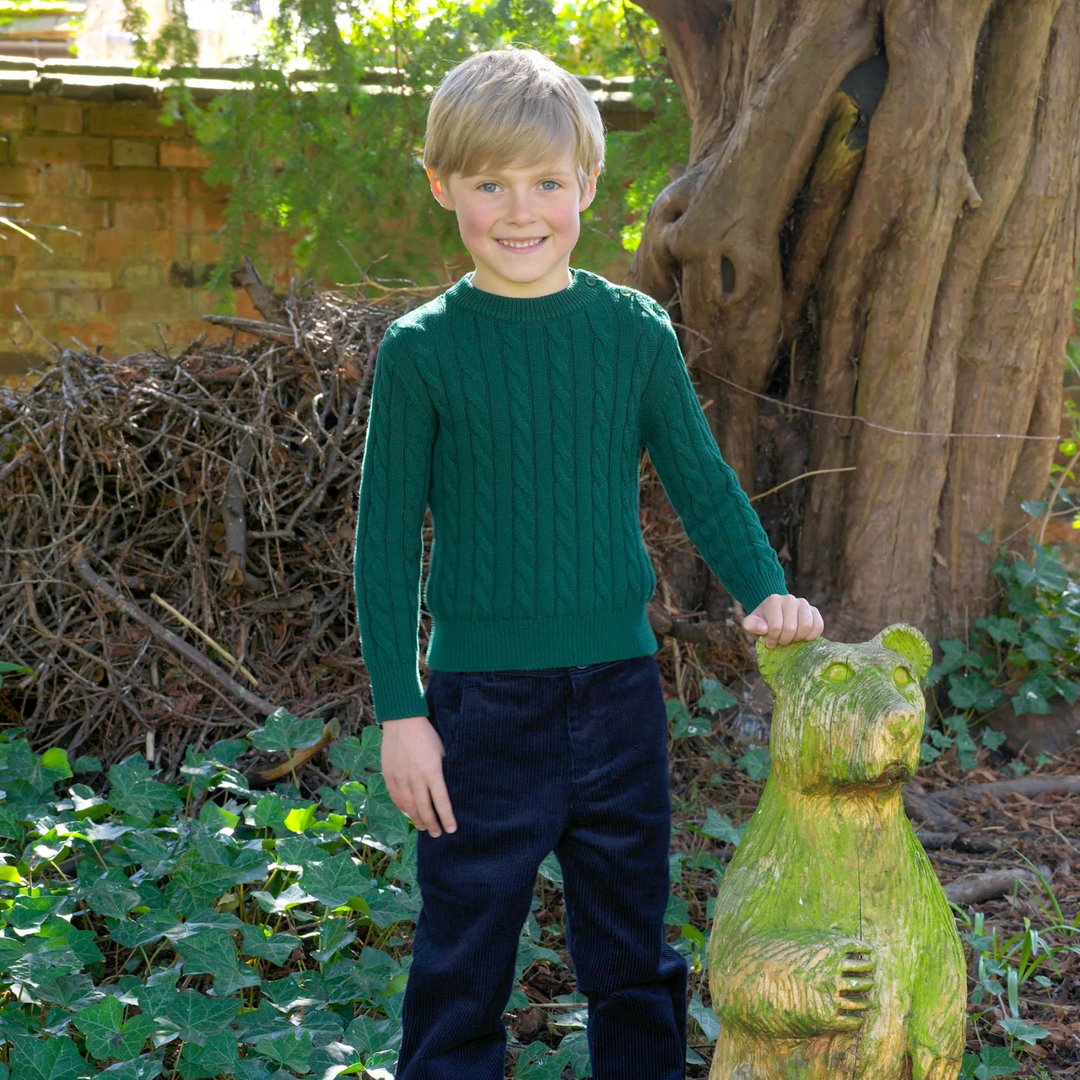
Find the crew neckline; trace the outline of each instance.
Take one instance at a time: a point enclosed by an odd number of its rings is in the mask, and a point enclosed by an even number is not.
[[[443,294],[446,300],[476,313],[490,317],[522,322],[536,322],[547,321],[563,316],[581,308],[592,300],[600,280],[597,276],[579,268],[569,267],[574,279],[567,287],[546,295],[535,297],[515,297],[492,293],[481,289],[471,283],[476,270],[469,271]]]

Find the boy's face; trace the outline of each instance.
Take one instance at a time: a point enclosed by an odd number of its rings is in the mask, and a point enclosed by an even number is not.
[[[523,297],[541,296],[566,288],[571,282],[568,261],[580,234],[579,213],[589,205],[595,196],[597,169],[584,193],[580,191],[573,157],[568,155],[542,166],[522,167],[503,166],[469,177],[453,173],[443,179],[433,169],[428,170],[432,193],[442,206],[457,213],[460,234],[476,265],[471,284],[482,290],[506,296]],[[500,240],[540,240],[539,245],[526,249],[512,249]]]

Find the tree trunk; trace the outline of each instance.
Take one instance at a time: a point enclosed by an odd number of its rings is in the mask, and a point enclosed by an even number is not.
[[[1080,129],[1080,4],[1072,0],[639,0],[658,25],[692,125],[690,162],[653,202],[629,281],[666,304],[676,324],[722,452],[749,493],[813,470],[823,470],[755,503],[778,550],[786,546],[796,566],[790,588],[822,608],[829,637],[852,639],[900,619],[924,628],[934,637],[954,636],[990,607],[989,567],[996,549],[976,539],[989,525],[998,539],[1024,524],[1020,501],[1044,495],[1060,424],[1065,345],[1071,330],[1077,260]],[[816,413],[761,401],[756,392]]]

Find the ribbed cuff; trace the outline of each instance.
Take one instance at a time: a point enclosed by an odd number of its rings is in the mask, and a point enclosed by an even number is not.
[[[371,685],[373,706],[378,724],[386,720],[428,715],[427,702],[416,666],[401,665],[387,668],[380,668],[374,671],[368,668]]]
[[[775,567],[764,566],[760,573],[744,582],[745,592],[737,597],[744,608],[747,614],[753,611],[771,594],[788,595],[783,569],[777,560]]]

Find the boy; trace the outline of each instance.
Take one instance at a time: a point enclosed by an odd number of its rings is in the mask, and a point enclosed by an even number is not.
[[[453,213],[476,267],[440,296],[394,321],[383,338],[376,366],[360,487],[354,570],[361,642],[382,738],[382,768],[392,800],[418,825],[417,875],[423,901],[402,1012],[403,1033],[395,1080],[502,1080],[505,1064],[504,1010],[512,987],[516,952],[541,860],[554,848],[564,875],[567,939],[579,991],[588,996],[588,1039],[595,1080],[671,1080],[685,1076],[686,963],[665,939],[670,823],[667,716],[646,606],[657,581],[640,533],[637,481],[641,446],[651,459],[693,542],[750,614],[742,625],[774,645],[818,636],[824,627],[815,607],[786,593],[782,568],[732,470],[723,461],[690,381],[669,316],[654,299],[567,264],[604,160],[604,131],[598,109],[580,82],[535,50],[508,48],[476,54],[449,71],[430,102],[424,159],[434,197]],[[432,616],[427,689],[419,681],[417,656],[422,527],[426,505],[432,510],[434,539],[424,600]]]

